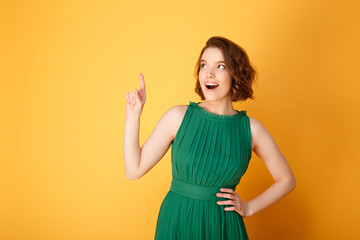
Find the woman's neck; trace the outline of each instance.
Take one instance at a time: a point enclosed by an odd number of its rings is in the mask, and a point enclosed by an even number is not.
[[[234,109],[231,101],[210,101],[204,100],[203,102],[199,103],[199,105],[209,112],[216,114],[223,115],[232,115],[237,113]]]

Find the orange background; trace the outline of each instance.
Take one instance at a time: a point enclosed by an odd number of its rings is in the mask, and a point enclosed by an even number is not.
[[[172,106],[200,100],[193,90],[195,82],[193,75],[196,60],[207,39],[215,35],[227,37],[244,47],[259,73],[258,82],[254,87],[256,99],[235,104],[236,109],[248,111],[248,115],[260,120],[273,136],[293,170],[297,180],[297,188],[282,200],[245,220],[250,239],[360,239],[360,230],[357,218],[360,214],[359,173],[360,161],[359,157],[360,87],[359,47],[360,37],[360,1],[316,1],[312,0],[284,1],[168,1],[0,1],[0,195],[0,239],[68,240],[153,239],[160,205],[170,186],[171,178],[170,152],[144,177],[136,181],[126,180],[122,153],[125,121],[125,92],[139,87],[138,72],[144,73],[148,96],[141,120],[140,143],[144,143],[161,116]],[[248,200],[263,192],[273,181],[262,161],[254,154],[248,170],[236,190],[243,199]]]

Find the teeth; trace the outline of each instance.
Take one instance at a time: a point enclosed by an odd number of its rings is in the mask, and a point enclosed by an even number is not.
[[[207,83],[205,84],[208,89],[213,89],[219,86],[219,84],[213,83]]]

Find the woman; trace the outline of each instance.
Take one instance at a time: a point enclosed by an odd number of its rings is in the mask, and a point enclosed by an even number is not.
[[[125,171],[127,179],[138,179],[148,172],[163,156],[172,144],[171,157],[173,178],[170,190],[165,197],[161,205],[156,228],[155,239],[187,239],[249,239],[242,217],[249,217],[279,200],[294,189],[296,182],[290,167],[271,135],[258,119],[247,116],[246,110],[240,111],[234,109],[231,102],[242,101],[253,97],[252,85],[255,77],[255,72],[245,51],[235,43],[223,37],[212,37],[207,41],[206,45],[202,50],[196,65],[196,85],[195,90],[200,96],[203,101],[198,103],[191,102],[187,105],[174,106],[161,117],[154,130],[140,149],[139,142],[139,129],[140,117],[146,98],[144,78],[140,73],[140,92],[136,88],[130,93],[126,93],[126,118],[124,142],[124,151]],[[234,190],[247,169],[252,151],[264,162],[275,182],[265,192],[245,203]]]

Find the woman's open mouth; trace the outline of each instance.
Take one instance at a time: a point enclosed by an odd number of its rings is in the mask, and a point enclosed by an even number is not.
[[[212,90],[216,89],[219,85],[220,84],[212,83],[206,83],[205,85],[207,89]]]

